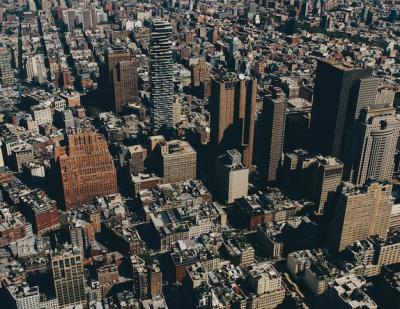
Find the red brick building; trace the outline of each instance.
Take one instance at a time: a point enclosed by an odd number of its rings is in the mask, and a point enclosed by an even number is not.
[[[25,237],[28,235],[28,230],[30,230],[30,225],[26,223],[25,219],[20,212],[13,213],[9,213],[8,209],[3,210],[0,210],[0,247],[5,246],[12,242]]]
[[[55,229],[59,227],[58,212],[57,207],[48,205],[44,207],[38,207],[33,210],[35,218],[34,223],[34,229],[38,234],[42,234],[50,230]]]
[[[106,55],[106,63],[108,74],[108,82],[109,86],[112,91],[113,106],[113,110],[119,114],[122,110],[122,105],[137,102],[138,92],[137,63],[130,54],[131,53],[118,49],[109,49]]]
[[[60,224],[59,225],[58,211],[56,201],[51,199],[43,191],[35,190],[21,197],[21,203],[20,208],[22,213],[26,216],[28,220],[32,223],[34,232],[40,235],[45,233],[51,230],[59,228]]]
[[[96,132],[92,131],[84,131],[80,132],[75,132],[67,136],[67,145],[64,147],[56,147],[55,152],[56,168],[58,172],[58,177],[61,184],[64,206],[67,210],[78,207],[85,203],[92,201],[97,196],[103,196],[116,193],[118,190],[117,185],[116,170],[111,156],[109,152],[107,143],[103,136]]]

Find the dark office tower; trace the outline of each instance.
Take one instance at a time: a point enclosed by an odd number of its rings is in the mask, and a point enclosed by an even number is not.
[[[280,88],[274,88],[271,96],[265,96],[264,99],[262,114],[262,123],[264,135],[264,139],[260,144],[261,148],[259,161],[259,170],[261,176],[265,182],[272,182],[276,180],[278,168],[282,158],[284,138],[286,111],[286,100]]]
[[[306,17],[309,15],[310,5],[308,0],[304,0],[301,4],[301,16]]]
[[[152,31],[150,41],[150,63],[151,101],[151,107],[150,111],[152,131],[156,133],[163,129],[169,130],[174,127],[173,114],[174,95],[173,72],[172,49],[171,50],[172,41],[171,43],[172,28],[170,23],[161,19],[157,19],[153,21]]]
[[[138,94],[138,90],[137,67],[136,62],[132,60],[131,54],[120,49],[109,49],[107,53],[106,65],[108,73],[108,83],[110,87],[113,104],[113,110],[118,113],[122,111],[123,104],[127,104],[137,102]]]
[[[296,17],[290,17],[287,21],[285,25],[285,30],[286,34],[291,35],[296,34],[298,31],[298,21]]]
[[[218,77],[212,80],[210,105],[211,111],[211,132],[210,134],[211,142],[215,147],[218,154],[222,153],[230,149],[238,149],[242,154],[242,162],[249,168],[252,166],[255,116],[257,89],[257,80],[248,78],[243,75],[238,75],[233,73]]]
[[[58,172],[59,179],[62,190],[64,202],[64,207],[68,210],[75,208],[93,200],[97,196],[102,196],[118,192],[117,185],[116,172],[111,155],[108,150],[108,146],[106,141],[99,133],[92,131],[87,131],[83,132],[78,132],[68,135],[67,147],[55,147],[55,151],[56,168]]]
[[[14,72],[11,65],[11,55],[9,51],[6,47],[0,47],[0,82],[3,87],[6,87],[12,85],[14,78]]]
[[[383,106],[375,105],[375,106],[363,109],[353,129],[346,140],[346,145],[344,153],[345,169],[345,178],[358,185],[364,184],[368,179],[379,180],[391,180],[393,175],[395,161],[394,158],[400,130],[400,123],[396,116],[396,112],[394,108],[390,106]]]
[[[389,16],[388,17],[389,22],[394,23],[397,19],[398,21],[398,13],[396,9],[392,9],[390,12]]]
[[[358,80],[355,87],[353,97],[356,103],[353,107],[352,105],[353,110],[350,110],[349,117],[350,117],[349,122],[354,121],[359,118],[360,111],[365,108],[375,105],[379,86],[379,78],[364,78]],[[352,116],[354,112],[354,117]]]
[[[373,235],[378,235],[381,239],[386,239],[388,230],[391,211],[394,203],[391,196],[392,186],[389,182],[372,182],[360,187],[355,186],[350,183],[345,183],[340,187],[338,192],[339,196],[335,209],[334,217],[329,228],[328,244],[333,251],[341,251],[348,245],[352,245],[355,241],[365,239]]]
[[[366,20],[368,16],[369,8],[366,4],[363,8],[362,12],[361,13],[361,18],[363,21],[367,21]]]
[[[320,28],[325,30],[329,30],[329,29],[331,25],[331,17],[328,15],[323,15],[321,18],[320,24]]]
[[[357,94],[361,95],[357,89],[359,79],[371,78],[372,73],[372,69],[357,68],[346,64],[336,64],[319,60],[317,68],[315,85],[314,90],[314,101],[312,110],[311,127],[313,138],[312,143],[315,152],[342,158],[342,153],[343,141],[345,132],[351,127],[354,122],[357,106]],[[376,95],[371,98],[371,104],[374,104]]]
[[[73,307],[86,304],[85,293],[85,281],[81,253],[78,248],[66,248],[60,251],[51,256],[51,264],[56,295],[60,308]]]

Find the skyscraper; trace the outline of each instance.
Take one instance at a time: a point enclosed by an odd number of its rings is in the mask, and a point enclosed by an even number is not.
[[[260,144],[261,149],[260,153],[259,164],[260,173],[265,182],[271,182],[276,180],[279,165],[282,158],[283,150],[285,126],[286,114],[286,100],[282,92],[278,87],[273,90],[272,96],[268,96],[264,97],[262,116],[262,121],[263,131],[265,135],[263,140]]]
[[[11,85],[13,81],[14,77],[14,73],[11,64],[11,55],[7,47],[0,47],[0,82],[3,87],[6,87]]]
[[[151,107],[150,111],[152,131],[156,133],[163,129],[171,129],[174,127],[173,118],[174,89],[173,78],[173,68],[171,44],[172,27],[170,23],[161,19],[157,19],[153,21],[150,43],[150,63],[151,101]]]
[[[394,157],[400,130],[400,123],[396,116],[395,108],[388,106],[377,105],[370,108],[365,108],[360,112],[360,116],[349,136],[346,141],[346,150],[344,154],[345,162],[345,178],[358,185],[364,184],[368,179],[379,180],[391,180],[393,175],[395,161]]]
[[[368,94],[374,92],[369,87],[375,87],[375,82],[359,82],[360,79],[370,78],[372,75],[372,69],[357,68],[347,64],[339,64],[323,61],[318,61],[314,91],[314,101],[312,110],[311,127],[313,138],[313,147],[316,152],[341,158],[343,145],[342,144],[346,130],[352,126],[356,117],[356,111],[361,110],[356,104],[365,105],[365,98]],[[375,101],[376,92],[372,97],[370,102],[372,105]]]
[[[97,12],[96,7],[94,3],[92,3],[90,7],[91,19],[91,26],[92,30],[95,30],[97,26]]]
[[[136,102],[138,98],[137,64],[132,59],[130,53],[120,49],[109,49],[107,53],[106,64],[108,72],[108,84],[110,85],[112,92],[113,106],[113,110],[118,113],[122,111],[122,105]]]
[[[88,9],[83,9],[82,12],[82,26],[83,30],[91,29],[92,25],[91,25],[92,23],[91,18],[92,20],[91,11]]]
[[[55,290],[60,308],[64,308],[70,306],[84,305],[86,303],[85,294],[85,282],[81,254],[79,249],[75,248],[66,248],[60,252],[53,255],[52,254],[51,261]]]
[[[107,76],[109,82],[113,81],[112,80],[113,71],[117,65],[120,61],[129,61],[131,60],[131,56],[129,52],[121,48],[116,47],[114,48],[109,48],[106,53],[105,65],[107,70],[108,78]]]
[[[66,147],[55,147],[55,153],[56,167],[58,171],[59,180],[61,185],[65,208],[68,210],[79,206],[94,199],[93,197],[116,193],[117,189],[116,171],[113,162],[112,158],[108,150],[108,146],[106,141],[100,134],[93,131],[83,131],[69,134]]]
[[[31,56],[26,59],[25,68],[26,72],[26,76],[29,81],[36,81],[39,83],[43,83],[46,81],[47,77],[47,72],[46,70],[44,57],[41,53],[37,55]]]
[[[241,159],[241,154],[235,149],[230,149],[232,150],[227,150],[225,154],[218,156],[216,162],[216,170],[215,174],[218,194],[221,200],[227,203],[233,203],[237,199],[248,195],[248,191],[249,169],[242,164]]]
[[[315,173],[313,176],[314,180],[313,186],[311,191],[311,195],[316,206],[316,213],[319,215],[323,215],[325,207],[329,200],[330,194],[334,193],[337,189],[342,180],[343,170],[343,163],[333,157],[329,157],[317,156],[317,160],[313,166]]]
[[[67,9],[69,10],[64,10],[62,14],[63,14],[63,20],[67,27],[68,31],[72,31],[75,29],[76,13],[74,9]]]
[[[120,61],[113,72],[114,98],[114,108],[116,112],[122,112],[122,104],[127,104],[137,102],[138,92],[137,69],[136,63],[133,61]]]
[[[357,187],[350,183],[344,183],[340,189],[338,200],[335,209],[334,217],[330,225],[328,240],[330,248],[337,252],[342,250],[348,245],[352,245],[355,241],[365,239],[372,235],[377,235],[383,239],[386,239],[390,216],[393,204],[391,196],[392,185],[387,182],[372,182],[360,187]]]
[[[291,153],[285,153],[284,156],[279,181],[280,185],[290,194],[300,197],[304,197],[311,200],[315,203],[315,213],[323,216],[325,208],[331,200],[331,196],[334,196],[338,187],[342,181],[343,169],[343,163],[334,157],[317,155],[319,156],[310,155],[306,150],[298,149]]]
[[[210,103],[211,113],[211,132],[210,134],[211,142],[215,147],[218,154],[222,153],[230,149],[238,149],[242,154],[242,162],[250,169],[252,165],[254,134],[254,127],[257,91],[257,81],[243,75],[231,74],[224,74],[212,80],[211,99]]]
[[[355,110],[350,110],[349,117],[351,118],[348,120],[351,124],[352,120],[353,122],[359,118],[360,111],[365,108],[371,106],[375,105],[378,92],[379,84],[379,78],[363,78],[356,81],[355,91],[354,96],[356,104],[351,107]],[[353,115],[354,112],[354,117]]]

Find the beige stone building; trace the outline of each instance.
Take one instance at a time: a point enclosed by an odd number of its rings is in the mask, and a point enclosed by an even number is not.
[[[81,252],[76,248],[68,248],[52,256],[51,261],[54,283],[56,294],[60,308],[65,308],[69,306],[77,306],[86,304],[85,291],[85,280],[84,276]]]
[[[391,106],[378,106],[363,109],[357,122],[354,129],[350,132],[346,146],[346,151],[344,159],[345,165],[345,179],[348,179],[355,184],[360,185],[364,184],[368,179],[379,180],[391,180],[393,175],[394,167],[394,157],[398,140],[400,128],[400,122],[396,116],[396,110]]]
[[[196,179],[197,159],[197,153],[187,141],[173,140],[171,141],[161,142],[156,146],[157,168],[160,174],[164,179],[164,183],[168,183],[193,179]]]
[[[329,229],[329,246],[335,251],[342,251],[346,246],[351,244],[358,240],[365,239],[372,235],[378,235],[381,239],[386,239],[390,216],[393,203],[391,196],[392,185],[387,182],[373,182],[361,187],[355,186],[349,183],[342,184],[342,190],[335,208],[335,213]]]

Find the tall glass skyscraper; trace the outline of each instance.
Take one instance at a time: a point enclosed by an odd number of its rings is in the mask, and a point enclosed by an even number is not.
[[[174,127],[173,118],[173,97],[174,93],[173,74],[173,68],[171,44],[172,28],[170,23],[161,19],[155,19],[153,24],[150,42],[150,68],[151,90],[151,124],[153,133],[157,133],[163,130],[168,130]]]

